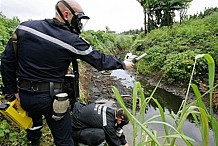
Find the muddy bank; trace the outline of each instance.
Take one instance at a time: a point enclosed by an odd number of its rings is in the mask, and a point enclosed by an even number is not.
[[[127,95],[132,95],[132,89],[122,85],[121,82],[114,77],[110,76],[111,72],[112,71],[99,71],[92,67],[88,64],[83,64],[82,70],[80,74],[80,78],[81,86],[82,90],[85,91],[85,96],[86,96],[89,103],[91,102],[95,102],[96,100],[105,99],[114,99],[113,93],[111,87],[114,86],[117,88],[120,93],[120,94]]]
[[[113,93],[111,89],[112,86],[115,86],[117,88],[121,95],[125,95],[125,99],[123,100],[127,102],[127,103],[131,103],[131,99],[128,99],[131,97],[132,93],[132,88],[130,87],[125,86],[121,83],[121,79],[118,79],[112,76],[110,76],[111,71],[98,71],[89,65],[88,64],[84,64],[82,70],[80,74],[80,80],[82,84],[81,86],[86,93],[85,97],[88,97],[88,101],[90,102],[94,102],[98,99],[114,99]],[[185,97],[187,90],[178,86],[167,85],[161,82],[159,86],[159,87],[180,97],[183,98]],[[148,81],[152,86],[156,86],[159,80],[159,78],[149,77],[150,76],[144,77],[143,75],[142,79]],[[194,97],[192,93],[189,96],[191,100]],[[134,70],[130,70],[129,72],[134,75]]]
[[[110,76],[111,71],[99,71],[94,68],[88,64],[84,63],[86,64],[81,65],[83,66],[81,70],[80,76],[81,86],[82,89],[85,94],[84,96],[88,98],[87,99],[88,103],[95,102],[96,100],[107,99],[114,99],[114,96],[111,87],[114,86],[117,88],[121,95],[124,95],[124,102],[129,108],[132,104],[131,95],[132,97],[132,87],[130,87],[126,86],[121,83],[121,79],[118,79],[112,76]],[[161,81],[158,87],[167,91],[183,99],[186,97],[188,86],[187,88],[183,88],[179,86],[173,85],[169,85]],[[139,76],[135,74],[135,70],[131,70],[128,72],[133,75],[140,79],[145,80],[152,86],[156,86],[160,78],[152,76]],[[195,97],[193,93],[192,88],[190,88],[190,92],[188,94],[188,102],[191,102],[195,100]],[[207,98],[203,98],[205,101],[206,106],[209,107],[208,101]],[[214,110],[216,114],[218,112],[217,108],[215,108]],[[214,116],[218,117],[217,114]]]

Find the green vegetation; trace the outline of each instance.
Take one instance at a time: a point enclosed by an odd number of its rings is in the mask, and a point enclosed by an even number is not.
[[[165,26],[171,26],[174,22],[175,15],[175,11],[179,11],[180,15],[180,21],[181,23],[184,19],[186,15],[187,9],[190,4],[193,1],[191,0],[136,0],[139,2],[143,9],[144,15],[144,25],[145,23],[144,32],[146,33],[151,31],[152,30]]]
[[[181,139],[187,146],[201,145],[208,146],[209,144],[209,130],[211,125],[213,131],[214,139],[214,145],[218,146],[218,138],[217,140],[218,132],[218,121],[214,118],[213,114],[212,105],[212,94],[213,90],[218,84],[215,86],[213,85],[214,81],[215,66],[213,58],[208,54],[202,54],[195,56],[195,61],[190,78],[190,84],[188,88],[192,85],[193,90],[195,91],[196,99],[194,102],[188,103],[187,100],[189,90],[187,91],[187,95],[183,102],[179,110],[175,116],[171,114],[165,114],[162,107],[159,103],[155,98],[153,94],[159,85],[160,81],[154,90],[150,97],[145,97],[143,90],[139,82],[135,82],[133,90],[133,94],[132,111],[130,112],[127,108],[119,92],[115,87],[111,87],[119,104],[125,111],[130,119],[130,123],[132,124],[133,128],[133,136],[134,140],[132,145],[136,146],[145,146],[143,145],[152,146],[156,146],[169,145],[171,146],[178,145],[176,142],[177,139]],[[210,110],[208,111],[203,102],[202,99],[205,95],[201,95],[196,85],[192,84],[193,75],[197,59],[201,58],[203,57],[207,60],[209,73],[208,76],[209,78],[208,83],[210,87],[208,91],[210,99]],[[192,138],[184,135],[182,128],[187,118],[191,113],[198,127],[201,132],[201,138],[202,144],[198,143]],[[145,110],[150,100],[152,100],[157,104],[160,114],[155,115],[147,120],[144,119],[145,114]],[[157,131],[149,129],[149,124],[158,124],[163,125],[164,131],[164,135],[157,134]],[[137,99],[140,99],[140,103],[139,106],[140,108],[138,112],[136,112],[137,103]],[[171,119],[175,122],[173,124],[167,123],[166,119]],[[135,141],[139,138],[139,142]],[[158,120],[159,117],[162,120]]]
[[[20,20],[16,17],[15,17],[12,19],[5,18],[7,17],[5,16],[0,13],[0,53],[2,53],[2,51],[3,51],[6,44],[13,31],[14,31],[17,25],[19,24]]]
[[[194,56],[197,54],[203,54],[207,53],[211,55],[214,59],[216,64],[218,63],[218,55],[217,51],[218,47],[217,37],[218,33],[218,12],[211,13],[212,14],[201,19],[198,18],[186,20],[181,24],[178,23],[173,25],[172,28],[164,27],[151,31],[149,34],[145,35],[142,32],[135,40],[131,50],[137,54],[141,54],[145,52],[148,54],[144,59],[137,64],[137,69],[139,73],[144,74],[159,74],[164,75],[164,79],[169,83],[175,83],[182,85],[187,85],[190,75],[192,67],[194,63]],[[197,67],[195,73],[194,71],[195,78],[194,82],[198,83],[203,80],[207,75],[207,69],[205,66],[206,62],[204,60],[197,62]]]
[[[20,129],[14,126],[11,126],[11,123],[8,123],[3,116],[4,115],[0,115],[0,145],[12,145],[10,146],[22,145],[27,141],[25,137],[25,131],[21,130],[20,132]],[[18,24],[20,22],[18,18],[9,19],[0,13],[0,54],[1,54],[5,47],[8,40]],[[4,99],[2,98],[4,97],[0,96],[0,101]],[[0,85],[2,85],[2,81],[0,79]]]
[[[212,92],[216,86],[213,86],[214,78],[218,70],[213,65],[218,63],[218,55],[217,51],[218,47],[218,43],[217,39],[218,35],[218,13],[216,9],[214,9],[185,20],[181,24],[175,23],[170,27],[163,27],[153,30],[146,34],[142,33],[133,35],[124,35],[126,32],[122,34],[107,33],[102,31],[87,31],[82,33],[82,36],[93,45],[93,47],[104,52],[115,55],[120,55],[122,60],[122,58],[129,51],[139,55],[146,52],[148,55],[139,62],[138,62],[136,67],[138,72],[145,75],[159,75],[166,83],[175,83],[182,86],[191,85],[197,97],[196,101],[192,103],[187,103],[187,99],[185,99],[183,105],[175,118],[170,115],[164,115],[162,107],[158,103],[153,97],[153,93],[150,97],[145,98],[140,83],[136,82],[133,91],[133,108],[132,113],[128,112],[130,117],[132,117],[131,123],[134,128],[134,133],[133,137],[136,138],[138,130],[142,128],[140,145],[155,143],[155,144],[160,145],[159,138],[155,131],[150,131],[149,127],[147,127],[148,123],[158,123],[163,125],[165,130],[165,134],[162,138],[164,138],[166,144],[174,145],[177,138],[181,138],[187,145],[192,145],[189,143],[196,143],[193,139],[184,135],[181,128],[185,120],[189,114],[192,114],[202,133],[202,141],[206,146],[208,142],[208,122],[211,126],[217,138],[217,121],[213,118],[212,107]],[[0,145],[19,145],[17,144],[27,145],[27,141],[25,137],[25,131],[17,128],[5,120],[1,114],[0,119]],[[18,18],[9,19],[0,13],[0,56],[12,33],[20,22]],[[143,121],[143,114],[149,100],[154,100],[158,106],[160,111],[160,115],[157,115],[148,121]],[[210,109],[208,112],[201,99],[206,93],[202,95],[199,90],[202,84],[206,84],[208,87],[210,105]],[[43,144],[47,145],[51,145],[52,139],[50,132],[45,128],[43,130]],[[138,116],[136,113],[136,102],[139,91],[141,98],[141,108]],[[174,127],[166,122],[166,116],[174,118],[178,127]],[[124,101],[119,101],[120,96],[117,90],[113,88],[115,95],[121,106],[125,107]],[[209,55],[201,55],[206,58],[206,60],[200,59],[196,62],[199,57],[197,54],[211,54]],[[162,121],[156,121],[156,117],[161,117]],[[210,82],[205,81],[209,75]],[[208,71],[207,64],[209,67],[209,74]],[[215,143],[218,145],[216,139]]]
[[[91,43],[93,47],[104,52],[108,54],[113,54],[115,55],[126,50],[133,42],[132,37],[127,35],[121,35],[123,34],[118,35],[113,33],[106,33],[103,31],[99,31],[95,32],[95,31],[90,30],[82,33],[81,36],[83,36],[87,41]]]

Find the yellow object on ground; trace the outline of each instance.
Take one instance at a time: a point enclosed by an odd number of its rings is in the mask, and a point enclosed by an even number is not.
[[[21,107],[19,102],[16,98],[15,100],[7,104],[3,103],[0,104],[0,113],[2,113],[7,119],[15,124],[19,127],[25,129],[31,128],[33,123],[31,118],[29,117],[28,116],[26,111],[21,108],[23,107]]]

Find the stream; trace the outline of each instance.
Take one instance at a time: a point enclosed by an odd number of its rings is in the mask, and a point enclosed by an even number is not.
[[[137,76],[137,77],[131,72],[123,70],[113,70],[110,75],[112,77],[118,80],[120,80],[121,84],[127,88],[132,88],[134,84],[135,81],[139,81],[141,83],[142,87],[144,90],[145,97],[149,97],[153,90],[154,90],[155,86],[150,84],[146,79],[145,77],[141,76]],[[182,98],[176,95],[161,88],[157,88],[157,89],[153,97],[156,98],[161,105],[164,110],[165,115],[173,114],[171,115],[175,116],[178,111],[183,100]],[[191,117],[189,117],[185,122],[183,127],[183,131],[186,136],[190,137],[196,141],[198,143],[193,143],[194,146],[199,144],[202,145],[201,142],[201,135],[199,130]],[[159,115],[159,111],[158,108],[154,102],[150,102],[146,109],[145,118],[145,120],[147,120],[155,115]],[[128,126],[124,126],[124,132],[127,140],[130,146],[132,146],[133,141],[132,126],[131,124],[126,125]],[[163,125],[159,124],[151,124],[147,126],[150,128],[148,129],[155,130],[158,134],[158,136],[166,135],[164,133]],[[116,100],[110,99],[98,99],[100,100],[96,100],[96,102],[103,103],[108,106],[113,107],[114,107],[115,101]],[[211,130],[210,132],[209,142],[209,146],[214,146],[213,134]],[[182,146],[186,145],[183,141],[182,139],[177,138],[176,143],[178,146]],[[168,116],[166,116],[168,124],[175,125],[174,120]]]

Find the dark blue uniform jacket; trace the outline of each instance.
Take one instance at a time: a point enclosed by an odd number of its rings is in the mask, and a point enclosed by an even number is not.
[[[16,33],[18,37],[18,46],[17,55],[18,63],[17,63],[12,42],[12,39],[10,39],[1,57],[1,69],[2,77],[5,88],[5,92],[9,94],[17,92],[17,83],[16,77],[20,80],[24,79],[33,81],[42,82],[64,82],[64,77],[69,66],[71,61],[74,59],[80,59],[88,63],[94,67],[99,70],[125,69],[125,64],[121,61],[114,57],[109,55],[106,55],[91,47],[91,45],[81,38],[78,34],[70,32],[62,23],[60,23],[55,19],[48,19],[42,20],[29,21],[21,23],[16,29]]]

